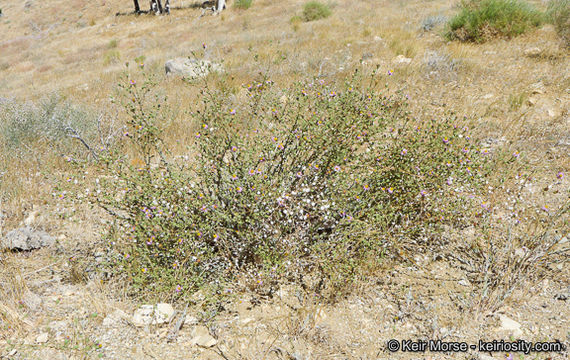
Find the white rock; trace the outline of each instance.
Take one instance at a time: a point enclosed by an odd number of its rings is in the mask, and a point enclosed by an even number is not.
[[[165,303],[158,303],[157,306],[155,314],[155,322],[158,324],[167,323],[165,322],[170,322],[174,316],[175,311],[173,307],[169,304]]]
[[[239,320],[240,325],[246,325],[254,321],[254,318],[248,317],[249,318],[244,318]]]
[[[469,281],[465,279],[460,280],[459,283],[458,281],[459,285],[465,286],[467,287],[471,285]]]
[[[49,340],[48,339],[49,336],[47,332],[45,332],[40,334],[39,334],[36,339],[36,343],[41,343],[39,344],[45,343]]]
[[[102,324],[107,327],[115,325],[119,323],[122,319],[128,320],[128,315],[122,311],[120,310],[115,310],[115,311],[105,317]]]
[[[540,55],[541,53],[541,49],[537,47],[534,47],[530,48],[526,48],[524,52],[525,56],[532,57],[536,57]]]
[[[192,336],[191,345],[195,345],[203,347],[211,347],[217,344],[217,340],[210,335],[208,329],[204,326],[195,326],[192,332]]]
[[[182,76],[186,78],[194,78],[203,77],[207,75],[211,72],[219,72],[223,70],[221,64],[213,63],[209,61],[205,60],[199,60],[181,57],[169,60],[165,64],[165,70],[166,74],[178,75]]]
[[[194,325],[198,324],[198,319],[195,317],[189,314],[187,315],[186,316],[184,322],[185,325]]]
[[[499,331],[512,332],[513,336],[518,337],[522,335],[523,333],[521,329],[521,324],[510,318],[504,315],[500,315],[501,328],[500,326]]]
[[[399,55],[391,61],[395,64],[410,64],[412,60],[411,58],[407,58],[403,55]]]
[[[146,325],[150,325],[153,321],[154,310],[154,306],[152,305],[142,305],[141,307],[134,312],[133,316],[132,321],[134,325],[139,327],[143,327]]]
[[[171,321],[174,315],[174,308],[169,304],[164,303],[160,303],[155,306],[151,305],[143,305],[138,309],[134,312],[132,321],[135,326],[142,327],[152,324],[163,324]]]
[[[37,211],[32,211],[24,221],[24,223],[26,226],[30,226],[33,225],[36,219]]]

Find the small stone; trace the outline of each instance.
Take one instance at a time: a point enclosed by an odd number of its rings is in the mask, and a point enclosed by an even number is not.
[[[383,39],[379,36],[374,36],[373,40],[376,42],[381,42]]]
[[[138,327],[143,327],[147,325],[149,325],[153,322],[154,306],[152,305],[143,305],[133,313],[133,324]]]
[[[165,303],[158,303],[156,309],[154,322],[158,324],[161,324],[166,323],[171,321],[174,316],[175,311],[173,307],[169,304]]]
[[[526,253],[525,249],[521,248],[519,248],[515,250],[515,256],[519,257],[520,258],[524,257],[526,254]]]
[[[190,343],[193,345],[195,345],[208,348],[213,346],[217,344],[217,340],[209,334],[208,329],[204,326],[196,326],[193,330],[192,335],[192,339]]]
[[[240,318],[240,322],[239,320],[240,325],[246,325],[254,321],[254,319],[250,317],[247,318],[241,319]]]
[[[465,286],[467,287],[471,285],[469,281],[465,279],[460,280],[459,283],[458,281],[459,285]]]
[[[169,304],[164,303],[160,303],[155,306],[151,305],[143,305],[138,309],[134,312],[132,321],[135,326],[139,327],[143,327],[152,324],[163,324],[171,321],[173,317],[175,312],[173,307]]]
[[[42,344],[47,342],[49,337],[48,333],[46,332],[44,332],[37,336],[36,341],[36,343]]]
[[[521,324],[510,318],[504,315],[500,315],[499,318],[500,318],[501,326],[498,330],[499,331],[512,332],[513,336],[518,337],[522,335]]]
[[[412,60],[411,58],[407,58],[403,55],[399,55],[391,61],[395,64],[410,64]]]
[[[26,290],[23,295],[22,301],[23,303],[29,310],[34,311],[38,310],[42,303],[42,301],[41,297],[34,293],[28,290]]]
[[[532,57],[536,57],[540,55],[541,53],[541,49],[537,47],[534,47],[530,48],[526,48],[524,52],[525,56]]]
[[[177,58],[169,60],[165,63],[165,71],[167,75],[169,74],[182,76],[186,78],[190,78],[192,79],[206,76],[211,72],[221,72],[222,68],[221,64],[213,63],[209,61],[205,60],[197,60],[189,58],[179,57],[181,58]]]
[[[199,322],[197,318],[189,314],[187,315],[186,316],[184,322],[185,325],[195,325]]]
[[[24,221],[25,226],[27,226],[28,227],[33,225],[36,219],[37,211],[32,211]]]
[[[128,315],[122,311],[120,310],[115,310],[115,311],[105,317],[103,321],[102,325],[108,327],[115,325],[117,325],[122,320],[128,320]]]

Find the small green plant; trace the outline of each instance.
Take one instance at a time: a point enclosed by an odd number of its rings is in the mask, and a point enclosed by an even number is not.
[[[546,13],[548,21],[554,25],[558,33],[565,43],[566,47],[570,47],[570,0],[551,0],[548,4]]]
[[[253,2],[253,0],[236,0],[234,4],[235,9],[236,8],[245,10],[250,8]]]
[[[292,27],[295,32],[299,30],[300,26],[300,25],[303,21],[303,18],[300,16],[296,15],[292,17],[291,16],[290,23]]]
[[[134,59],[134,60],[139,66],[144,65],[146,58],[146,56],[145,55],[141,55],[135,58]]]
[[[303,8],[303,20],[306,22],[313,21],[329,17],[332,13],[329,5],[316,1],[310,1],[305,4]]]
[[[461,11],[448,22],[445,37],[449,40],[455,40],[477,42],[484,42],[496,37],[513,37],[521,34],[542,24],[544,20],[544,15],[539,11],[525,1],[519,0],[463,0],[460,5]]]
[[[526,92],[522,92],[520,93],[514,93],[509,96],[509,101],[510,109],[513,110],[519,110],[528,98],[528,93]]]
[[[116,63],[120,60],[120,53],[117,49],[112,49],[107,51],[104,55],[103,60],[103,65],[107,65],[111,64]]]
[[[113,49],[117,47],[118,45],[118,41],[115,39],[111,39],[108,45],[109,50],[110,49]]]

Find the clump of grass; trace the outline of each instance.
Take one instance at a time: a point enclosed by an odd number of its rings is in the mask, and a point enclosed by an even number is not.
[[[565,43],[566,47],[570,47],[570,0],[551,0],[548,4],[546,13],[548,21],[554,25],[558,33]]]
[[[236,0],[234,4],[235,9],[236,8],[245,10],[250,8],[253,2],[253,0]]]
[[[310,1],[305,4],[303,8],[303,20],[306,22],[313,21],[329,17],[333,13],[329,5],[316,1]]]
[[[461,11],[447,23],[448,29],[445,36],[448,40],[456,40],[482,43],[496,37],[505,37],[510,38],[521,34],[542,24],[544,20],[544,14],[526,2],[521,0],[463,0],[460,5]]]
[[[117,47],[118,45],[118,41],[115,39],[113,39],[109,41],[108,47],[109,49],[113,49]]]
[[[529,94],[528,93],[523,91],[524,92],[510,94],[509,97],[508,102],[511,110],[519,110],[528,98]]]
[[[114,154],[106,160],[108,175],[97,184],[96,201],[116,216],[116,224],[108,236],[114,252],[114,271],[127,276],[133,293],[146,297],[190,297],[196,290],[206,288],[218,294],[235,285],[237,275],[251,280],[254,289],[270,289],[280,278],[295,279],[311,270],[338,291],[365,268],[377,261],[394,238],[399,245],[406,239],[422,240],[433,235],[443,223],[461,221],[463,207],[472,206],[465,192],[476,193],[485,167],[485,154],[479,153],[462,120],[452,117],[436,121],[417,121],[407,116],[404,94],[389,96],[378,93],[379,82],[366,83],[358,76],[347,79],[344,86],[327,85],[322,81],[305,81],[281,90],[269,79],[263,78],[243,87],[249,96],[240,103],[232,103],[226,90],[214,90],[206,84],[202,89],[202,102],[190,111],[197,126],[195,140],[189,149],[194,161],[174,160],[163,140],[164,106],[155,96],[152,81],[142,76],[138,80],[126,78],[122,87],[123,101],[129,116],[127,137],[132,145],[132,154]],[[454,187],[462,187],[460,197]]]
[[[112,49],[107,51],[104,55],[103,60],[103,65],[107,65],[111,64],[116,63],[120,60],[120,53],[117,49]]]
[[[300,16],[296,15],[292,17],[291,16],[290,23],[292,27],[295,32],[299,30],[300,26],[300,25],[303,21],[303,18]]]

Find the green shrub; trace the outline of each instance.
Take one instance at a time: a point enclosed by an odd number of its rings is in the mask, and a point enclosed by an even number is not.
[[[318,272],[330,286],[344,285],[358,274],[368,261],[378,261],[392,239],[421,241],[433,237],[440,225],[461,220],[461,209],[470,206],[470,196],[474,196],[486,156],[477,150],[465,127],[455,118],[422,122],[407,117],[404,96],[385,97],[372,88],[361,87],[362,79],[355,77],[340,89],[320,82],[303,82],[287,89],[279,89],[266,78],[244,87],[248,95],[246,103],[229,103],[229,94],[205,86],[201,91],[201,104],[191,110],[194,123],[199,125],[193,145],[189,143],[188,158],[173,158],[162,140],[163,104],[154,97],[152,82],[130,80],[122,86],[129,122],[127,137],[137,151],[132,155],[116,154],[107,159],[108,173],[97,186],[102,190],[96,200],[116,217],[117,224],[109,234],[116,270],[127,277],[134,293],[147,297],[189,296],[198,289],[207,288],[217,293],[234,282],[237,276],[251,280],[254,286],[269,286],[281,278],[296,279],[309,272]]]
[[[447,40],[454,40],[478,42],[483,42],[495,37],[513,37],[519,35],[532,28],[539,26],[543,22],[544,18],[543,14],[526,2],[519,0],[463,0],[461,4],[461,9],[460,13],[451,19],[447,24],[448,28],[446,35]]]
[[[305,22],[313,21],[321,19],[326,18],[332,14],[332,12],[329,6],[325,4],[321,3],[317,1],[310,1],[305,4],[303,10],[303,18]]]
[[[547,11],[546,12],[549,23],[550,22],[554,25],[558,33],[563,40],[566,46],[570,48],[570,0],[551,0],[548,5]]]
[[[236,0],[233,6],[239,9],[248,9],[251,7],[253,0]]]

